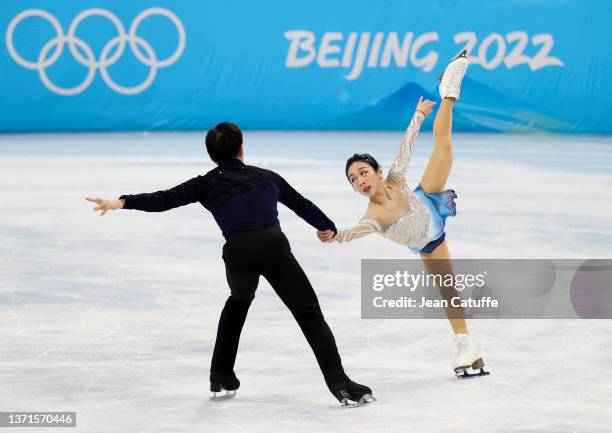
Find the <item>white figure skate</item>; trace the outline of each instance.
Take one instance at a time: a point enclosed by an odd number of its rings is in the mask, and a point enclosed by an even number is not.
[[[464,50],[448,64],[443,74],[438,78],[439,84],[439,90],[441,98],[454,98],[456,102],[459,98],[461,85],[468,67],[468,63],[467,50]]]
[[[455,374],[458,378],[469,378],[471,377],[488,375],[489,372],[484,371],[484,362],[481,356],[474,350],[472,342],[468,334],[456,334],[455,337],[458,349],[457,357],[453,365]]]

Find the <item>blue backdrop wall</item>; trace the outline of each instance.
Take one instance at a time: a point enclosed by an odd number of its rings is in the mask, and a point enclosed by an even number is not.
[[[545,131],[567,133],[612,134],[611,108],[612,34],[610,27],[612,4],[610,0],[398,1],[374,2],[369,0],[256,2],[233,0],[213,1],[179,0],[175,1],[5,0],[0,3],[0,27],[4,35],[4,46],[0,47],[0,132],[103,130],[203,130],[222,120],[233,120],[248,129],[360,129],[393,130],[404,128],[419,96],[438,98],[436,79],[449,59],[466,47],[471,53],[471,64],[455,114],[455,129],[467,131]]]

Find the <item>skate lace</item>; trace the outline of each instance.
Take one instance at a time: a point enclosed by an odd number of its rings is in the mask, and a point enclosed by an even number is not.
[[[469,352],[470,348],[469,344],[465,341],[460,341],[458,344],[458,355],[464,355]]]
[[[454,70],[449,81],[449,85],[459,86],[461,85],[464,77],[464,67],[459,67]]]

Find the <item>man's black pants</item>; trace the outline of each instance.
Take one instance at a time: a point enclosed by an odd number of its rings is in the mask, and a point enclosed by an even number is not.
[[[349,381],[344,372],[333,335],[323,316],[315,293],[306,275],[292,254],[288,240],[279,228],[266,229],[232,233],[223,248],[223,258],[225,262],[227,279],[231,292],[220,317],[216,341],[210,370],[229,374],[233,372],[241,331],[257,288],[260,275],[264,276],[293,315],[314,352],[319,365],[328,386],[334,383]]]

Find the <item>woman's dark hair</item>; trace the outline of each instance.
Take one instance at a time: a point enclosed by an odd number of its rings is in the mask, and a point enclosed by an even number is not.
[[[242,133],[240,129],[236,124],[229,122],[222,122],[209,130],[206,136],[206,148],[211,159],[218,164],[228,159],[235,158],[238,154],[243,141]]]
[[[378,162],[369,154],[355,154],[348,159],[346,163],[345,174],[348,179],[348,170],[351,165],[355,162],[362,161],[366,163],[372,167],[376,171],[378,171],[380,167]]]

